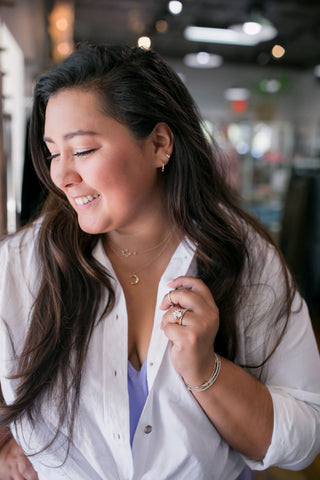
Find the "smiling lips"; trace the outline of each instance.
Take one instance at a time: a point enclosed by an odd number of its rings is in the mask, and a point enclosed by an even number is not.
[[[97,194],[93,195],[89,195],[81,197],[75,198],[75,203],[78,205],[84,205],[89,203],[95,199],[99,197],[99,195]]]

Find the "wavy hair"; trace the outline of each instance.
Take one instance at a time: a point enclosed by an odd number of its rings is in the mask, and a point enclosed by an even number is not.
[[[285,289],[283,298],[273,321],[275,325],[281,323],[280,332],[261,364],[271,356],[280,341],[290,312],[295,286],[290,280],[282,256],[267,229],[241,208],[238,200],[228,185],[221,170],[221,153],[213,141],[209,143],[203,132],[201,117],[193,100],[181,79],[156,52],[135,47],[81,44],[73,54],[53,70],[41,76],[34,90],[34,103],[30,126],[31,152],[37,174],[50,193],[42,213],[43,218],[39,238],[39,253],[42,265],[42,281],[31,315],[30,327],[16,375],[20,380],[15,401],[1,410],[1,422],[8,424],[26,414],[31,421],[36,421],[37,408],[43,397],[53,395],[54,386],[59,385],[59,396],[57,410],[59,414],[58,430],[67,418],[71,437],[81,384],[81,376],[91,335],[102,314],[111,310],[114,304],[114,294],[108,274],[93,257],[92,250],[101,236],[84,233],[79,227],[76,214],[64,195],[52,182],[47,159],[49,153],[43,140],[46,107],[50,97],[63,89],[79,88],[97,93],[102,111],[128,127],[137,138],[145,138],[158,122],[165,122],[174,134],[174,151],[162,178],[168,214],[173,224],[195,244],[199,275],[211,290],[220,312],[220,326],[214,348],[222,355],[234,361],[237,351],[236,314],[242,289],[242,276],[245,265],[250,277],[253,266],[248,240],[248,231],[253,230],[276,248],[281,260]]]

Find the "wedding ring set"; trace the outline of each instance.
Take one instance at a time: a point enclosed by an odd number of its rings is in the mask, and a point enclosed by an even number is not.
[[[175,324],[176,323],[181,326],[183,326],[183,320],[184,316],[189,309],[188,308],[184,309],[176,308],[177,309],[173,310],[173,316],[175,320]],[[171,303],[171,307],[172,307],[176,306],[172,300],[171,297],[171,292],[173,291],[169,291],[167,295],[168,295],[169,302]]]
[[[181,309],[177,309],[173,311],[173,317],[175,318],[176,322],[177,323],[181,326],[183,326],[183,318],[185,314],[189,309],[187,308],[182,310]]]

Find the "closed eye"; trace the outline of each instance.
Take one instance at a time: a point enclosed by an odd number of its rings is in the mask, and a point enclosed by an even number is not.
[[[48,162],[52,161],[52,160],[60,155],[61,154],[56,153],[58,154],[52,154],[48,156],[47,155],[47,160]]]
[[[79,157],[89,155],[89,154],[94,152],[98,150],[98,148],[95,148],[87,150],[77,152],[72,155]]]

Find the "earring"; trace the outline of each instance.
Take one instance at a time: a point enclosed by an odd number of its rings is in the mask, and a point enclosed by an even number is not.
[[[162,163],[161,171],[163,174],[165,170],[165,166],[166,164],[163,160]],[[165,154],[168,159],[170,159],[170,155],[167,153]]]

